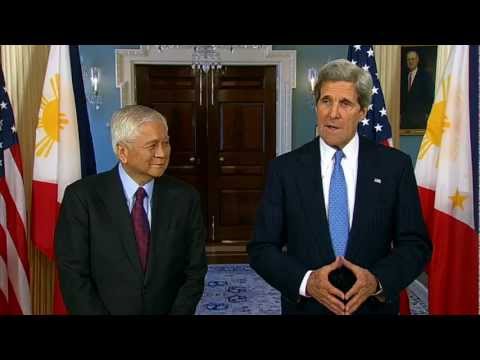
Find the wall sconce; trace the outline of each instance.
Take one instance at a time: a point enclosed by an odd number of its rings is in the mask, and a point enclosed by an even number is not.
[[[101,73],[100,68],[94,66],[92,67],[91,67],[88,75],[90,82],[90,93],[88,97],[89,102],[94,105],[96,110],[99,110],[101,103],[102,105],[102,100],[100,95],[99,92],[99,88],[101,77]]]
[[[317,69],[313,68],[309,68],[308,71],[308,79],[310,86],[312,94],[318,77],[318,73]]]
[[[308,71],[307,77],[308,81],[308,85],[310,88],[311,100],[313,109],[315,110],[316,108],[314,92],[315,85],[317,81],[318,77],[318,70],[314,68],[309,68]]]

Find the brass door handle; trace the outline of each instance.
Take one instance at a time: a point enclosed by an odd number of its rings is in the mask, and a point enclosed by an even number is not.
[[[200,88],[200,93],[199,100],[200,100],[199,102],[201,108],[202,106],[202,97],[203,93],[202,86],[202,71],[200,71],[200,82],[199,80]]]
[[[222,163],[224,162],[224,157],[222,156],[219,157],[219,162]]]
[[[190,163],[195,163],[196,159],[196,158],[192,156],[192,157],[189,158]]]
[[[214,72],[212,69],[211,74],[211,105],[214,106]]]
[[[216,217],[212,216],[212,220],[211,227],[212,235],[211,233],[212,237],[212,241],[215,241],[215,218]]]

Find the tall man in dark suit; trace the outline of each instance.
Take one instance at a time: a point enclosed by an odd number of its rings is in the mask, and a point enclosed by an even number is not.
[[[372,83],[371,74],[343,59],[330,62],[321,68],[315,90],[317,121],[320,137],[296,150],[275,159],[271,162],[264,194],[258,210],[255,231],[248,248],[251,266],[269,283],[282,293],[282,314],[397,314],[399,310],[399,295],[422,271],[431,254],[431,245],[423,219],[411,159],[398,150],[373,143],[357,134],[358,122],[366,116],[371,99]]]
[[[424,129],[434,100],[434,84],[429,73],[418,67],[419,61],[419,56],[417,52],[412,50],[407,53],[407,61],[408,73],[402,78],[401,91],[401,128],[406,129]]]
[[[170,147],[166,120],[160,113],[147,107],[134,105],[125,107],[114,115],[111,122],[112,145],[120,163],[110,171],[80,180],[67,187],[61,207],[55,241],[61,289],[67,309],[73,314],[193,314],[203,292],[204,279],[207,269],[205,251],[205,231],[202,219],[199,195],[192,187],[176,179],[163,175],[169,163]]]

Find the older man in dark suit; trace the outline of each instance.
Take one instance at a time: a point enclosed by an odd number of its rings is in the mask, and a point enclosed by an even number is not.
[[[198,194],[191,186],[164,174],[169,162],[170,148],[166,119],[155,110],[142,106],[128,106],[113,115],[111,126],[113,148],[120,163],[110,171],[75,182],[66,189],[60,212],[55,241],[61,289],[66,307],[71,314],[193,314],[203,292],[204,279],[207,269],[205,253],[205,233]]]
[[[282,313],[290,314],[397,314],[399,310],[399,295],[422,271],[431,254],[431,245],[423,219],[412,165],[409,156],[397,150],[373,143],[357,134],[358,122],[365,117],[371,100],[372,80],[369,73],[345,60],[336,60],[325,65],[320,71],[315,90],[317,121],[320,137],[292,152],[281,156],[271,162],[264,194],[258,210],[254,236],[248,247],[250,263],[260,276],[282,293]]]
[[[434,99],[434,83],[429,73],[423,69],[418,67],[419,63],[419,56],[417,52],[412,50],[407,53],[407,61],[408,73],[402,78],[401,89],[401,129],[425,129],[427,120],[431,110]]]

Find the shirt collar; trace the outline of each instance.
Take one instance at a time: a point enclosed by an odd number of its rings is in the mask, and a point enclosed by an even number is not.
[[[354,137],[348,142],[342,150],[345,155],[345,160],[355,159],[358,153],[359,145],[359,140],[358,133],[355,133]],[[326,144],[324,140],[320,136],[320,150],[322,159],[332,160],[337,149]]]
[[[129,200],[132,199],[139,186],[128,174],[123,167],[124,166],[120,163],[118,167],[119,174],[123,187],[125,195]],[[149,199],[152,199],[153,187],[154,183],[154,179],[143,185],[143,187],[146,192]]]

